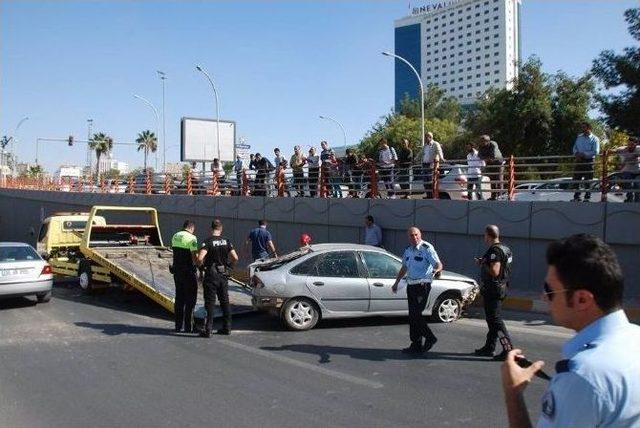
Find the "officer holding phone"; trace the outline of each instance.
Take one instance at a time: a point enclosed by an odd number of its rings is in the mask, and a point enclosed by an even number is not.
[[[406,276],[410,334],[411,346],[403,349],[402,353],[413,354],[421,354],[431,349],[438,340],[430,329],[422,313],[426,306],[434,277],[438,277],[443,268],[437,253],[431,244],[422,240],[421,231],[416,227],[410,227],[407,232],[410,245],[406,249],[402,257],[402,266],[392,287],[393,294],[397,292],[399,281]]]
[[[481,293],[483,297],[486,322],[489,330],[486,337],[486,341],[484,346],[474,351],[474,355],[491,357],[495,360],[504,361],[508,352],[511,348],[511,339],[501,315],[502,302],[506,296],[511,267],[512,257],[511,250],[505,245],[500,242],[499,228],[495,225],[487,225],[485,229],[484,240],[489,247],[483,256],[474,258],[481,269]],[[494,356],[496,342],[501,332],[502,336],[500,341],[503,348],[502,352]]]

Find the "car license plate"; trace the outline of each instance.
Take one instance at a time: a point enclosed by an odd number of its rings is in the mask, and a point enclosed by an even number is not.
[[[4,277],[11,276],[24,275],[28,274],[30,269],[1,269],[0,272],[0,276]]]

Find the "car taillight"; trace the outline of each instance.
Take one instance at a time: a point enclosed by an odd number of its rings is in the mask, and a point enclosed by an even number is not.
[[[254,275],[251,279],[251,286],[254,288],[260,288],[264,287],[264,283],[256,276]]]
[[[47,264],[47,265],[44,266],[40,274],[41,275],[49,275],[53,274],[53,272],[51,266]]]

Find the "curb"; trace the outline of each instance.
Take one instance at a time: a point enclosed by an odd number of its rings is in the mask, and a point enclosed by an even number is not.
[[[503,302],[503,309],[515,310],[536,313],[548,313],[548,306],[543,300],[524,297],[512,296],[514,297],[507,297]],[[640,322],[640,308],[636,307],[625,306],[624,311],[631,322]],[[479,305],[482,299],[480,296],[474,303],[474,305]]]

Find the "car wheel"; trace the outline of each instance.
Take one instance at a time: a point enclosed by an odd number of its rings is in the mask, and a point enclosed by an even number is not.
[[[38,304],[39,303],[46,303],[50,301],[51,299],[52,293],[50,292],[46,292],[44,293],[40,293],[36,294]]]
[[[92,277],[91,264],[88,260],[80,260],[79,265],[78,274],[79,284],[82,289],[87,292],[92,292],[94,288],[94,285]]]
[[[301,298],[294,298],[287,301],[282,310],[282,317],[283,321],[288,328],[292,330],[302,331],[311,329],[317,324],[320,314],[318,307],[309,300]]]
[[[462,305],[459,299],[450,294],[439,297],[432,311],[432,316],[434,320],[439,322],[448,323],[455,321],[460,317],[462,309]]]

